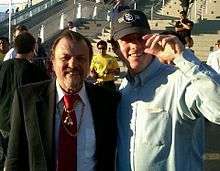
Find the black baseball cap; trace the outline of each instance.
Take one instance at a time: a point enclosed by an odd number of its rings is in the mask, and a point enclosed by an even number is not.
[[[140,33],[144,34],[151,33],[150,27],[146,16],[142,11],[130,9],[128,9],[119,13],[117,17],[112,21],[111,36],[114,40],[117,40],[129,34],[136,33]]]

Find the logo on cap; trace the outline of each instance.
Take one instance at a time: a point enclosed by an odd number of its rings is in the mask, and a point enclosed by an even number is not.
[[[140,16],[134,14],[128,13],[125,14],[121,17],[118,19],[119,24],[120,23],[124,22],[127,23],[131,23],[137,20],[140,20]]]
[[[124,16],[124,21],[129,23],[134,21],[135,19],[133,15],[129,13],[126,13]]]

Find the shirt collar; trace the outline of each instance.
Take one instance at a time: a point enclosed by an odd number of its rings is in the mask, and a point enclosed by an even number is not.
[[[56,81],[56,104],[57,104],[61,101],[64,96],[65,93],[64,93],[57,80]],[[76,93],[79,94],[80,97],[83,103],[86,104],[86,92],[85,85],[83,82],[83,85],[79,92]]]
[[[131,76],[129,73],[126,78],[127,78],[128,82],[134,86],[143,86],[146,82],[148,80],[152,78],[159,73],[156,72],[160,69],[160,68],[162,64],[160,62],[156,57],[154,57],[151,63],[141,72],[134,76]]]

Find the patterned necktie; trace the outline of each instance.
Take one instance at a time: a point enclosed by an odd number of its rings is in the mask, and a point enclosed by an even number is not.
[[[80,97],[79,96],[78,94],[74,95],[65,95],[63,99],[64,105],[64,110],[61,119],[59,134],[58,154],[57,169],[57,171],[77,171],[77,122],[76,115],[74,109],[75,105],[78,101]]]

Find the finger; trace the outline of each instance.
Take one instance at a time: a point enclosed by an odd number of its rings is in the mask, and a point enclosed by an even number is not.
[[[147,34],[143,36],[142,39],[145,40],[149,39],[152,35],[153,37],[153,34]]]
[[[157,35],[158,34],[154,34],[150,36],[149,35],[148,39],[146,39],[145,47],[148,48],[150,48],[152,43]]]
[[[158,35],[157,34],[151,44],[150,48],[153,49],[154,48],[161,49],[162,51],[161,41],[163,38],[163,36]]]
[[[176,53],[175,46],[175,41],[173,39],[175,38],[172,36],[168,36],[164,38],[161,40],[161,45],[164,50],[167,50],[169,46],[169,49],[171,46],[171,48],[174,52],[175,53]]]

